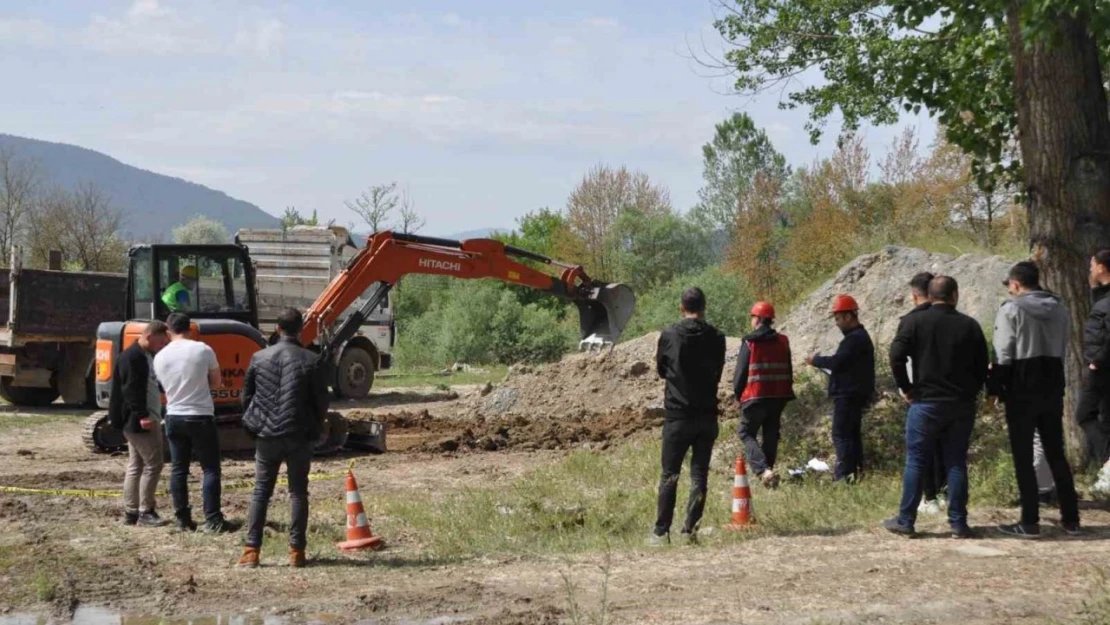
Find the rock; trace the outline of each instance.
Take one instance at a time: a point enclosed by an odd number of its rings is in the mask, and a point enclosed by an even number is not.
[[[437,447],[442,451],[449,452],[458,450],[459,446],[459,442],[453,438],[448,438],[441,441],[437,443]]]
[[[488,382],[480,389],[479,394],[480,396],[484,397],[490,394],[493,389],[493,385]]]
[[[499,447],[498,443],[493,439],[489,437],[482,437],[478,442],[478,447],[485,451],[496,451]]]
[[[642,361],[637,361],[630,366],[628,371],[630,375],[637,377],[641,376],[651,370],[648,364]]]

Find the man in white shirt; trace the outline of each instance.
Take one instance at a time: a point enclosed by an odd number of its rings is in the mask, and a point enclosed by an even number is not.
[[[203,470],[202,495],[206,530],[214,532],[231,531],[221,512],[221,476],[219,440],[214,418],[215,409],[211,390],[222,386],[221,372],[215,353],[208,345],[188,338],[192,321],[185,313],[173,313],[167,319],[170,341],[154,358],[154,371],[166,395],[166,429],[171,459],[169,487],[179,530],[193,531],[197,528],[192,519],[187,482],[191,458],[195,454]]]

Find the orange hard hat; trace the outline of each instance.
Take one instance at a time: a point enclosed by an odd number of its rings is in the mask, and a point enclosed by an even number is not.
[[[759,301],[754,304],[750,312],[751,316],[758,317],[762,319],[775,319],[775,311],[773,305],[767,302]]]
[[[858,312],[859,306],[855,299],[851,295],[842,294],[835,297],[832,307],[832,314],[847,312]]]

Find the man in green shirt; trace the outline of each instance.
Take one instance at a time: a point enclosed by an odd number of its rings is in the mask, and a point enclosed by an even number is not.
[[[197,285],[198,272],[196,265],[183,265],[179,272],[179,280],[168,287],[164,292],[161,299],[171,312],[191,311],[195,309],[192,301],[192,293]]]

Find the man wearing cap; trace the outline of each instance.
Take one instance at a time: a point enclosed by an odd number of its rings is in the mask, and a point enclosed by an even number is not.
[[[777,487],[778,477],[774,471],[781,426],[781,415],[787,402],[795,398],[792,386],[792,364],[788,338],[771,328],[776,314],[773,307],[769,302],[757,302],[750,311],[753,332],[744,337],[739,352],[733,383],[733,390],[741,408],[739,436],[745,447],[745,456],[754,474],[759,476],[765,487]],[[762,445],[757,439],[757,435],[762,429]]]
[[[1001,305],[996,315],[993,339],[997,360],[991,371],[992,389],[1005,404],[1005,412],[1022,509],[1020,523],[998,527],[1004,533],[1025,538],[1040,537],[1038,483],[1034,467],[1034,435],[1039,434],[1045,460],[1054,480],[1061,513],[1060,526],[1071,535],[1079,532],[1079,512],[1073,477],[1065,455],[1063,425],[1063,402],[1065,386],[1064,358],[1070,329],[1069,313],[1058,297],[1040,287],[1038,266],[1025,260],[1013,266],[1004,282],[1011,298]]]
[[[199,273],[195,265],[190,264],[182,266],[179,272],[179,280],[171,285],[163,292],[162,301],[171,312],[180,312],[194,310],[191,301],[191,294],[196,287]]]
[[[806,363],[830,373],[828,392],[834,403],[832,436],[837,458],[835,467],[834,480],[858,479],[862,468],[863,449],[862,436],[862,421],[863,413],[873,397],[875,385],[874,345],[867,331],[860,322],[858,316],[859,306],[851,295],[837,295],[832,306],[832,315],[837,326],[844,335],[835,354],[828,356],[813,355],[806,358]]]

